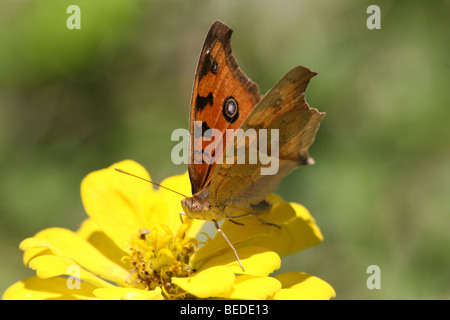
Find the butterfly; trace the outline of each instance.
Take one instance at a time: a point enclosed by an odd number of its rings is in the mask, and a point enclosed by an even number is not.
[[[238,66],[232,52],[231,41],[232,28],[219,21],[215,21],[210,28],[202,48],[194,80],[190,111],[190,155],[188,169],[193,195],[182,200],[182,207],[186,217],[212,221],[233,250],[243,270],[244,270],[235,249],[220,228],[218,222],[226,218],[231,220],[250,215],[254,216],[264,223],[270,224],[257,216],[270,210],[271,204],[264,199],[274,191],[285,176],[297,167],[315,163],[308,153],[308,149],[312,144],[320,124],[325,114],[309,106],[305,99],[305,91],[310,80],[316,73],[303,66],[296,67],[290,71],[270,90],[264,96],[260,95],[257,84],[251,81]],[[267,129],[279,139],[270,142],[271,147],[276,147],[278,154],[266,155],[277,161],[277,169],[275,173],[263,175],[261,170],[266,166],[262,162],[244,163],[237,161],[236,156],[241,151],[250,155],[251,146],[255,147],[251,140],[267,138]],[[227,137],[227,132],[254,133],[252,137],[232,135]],[[249,156],[244,156],[247,161]]]

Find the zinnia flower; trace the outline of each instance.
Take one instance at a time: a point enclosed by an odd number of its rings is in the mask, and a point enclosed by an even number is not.
[[[128,160],[89,174],[83,181],[81,187],[82,200],[89,218],[85,220],[77,232],[61,228],[48,228],[22,241],[20,247],[24,252],[24,263],[37,272],[36,276],[17,282],[6,290],[2,299],[204,299],[211,298],[234,299],[328,299],[336,296],[333,288],[322,279],[300,272],[283,273],[271,278],[271,273],[280,268],[281,257],[318,244],[323,238],[314,220],[306,209],[298,204],[285,202],[279,196],[271,195],[267,199],[273,203],[272,211],[260,217],[280,226],[279,228],[263,224],[252,216],[240,219],[244,226],[225,221],[221,228],[236,248],[246,271],[242,270],[233,252],[220,234],[211,239],[200,231],[205,221],[188,219],[179,215],[181,209],[180,196],[165,189],[154,190],[151,184],[116,172],[114,166],[145,178],[151,179],[145,169],[135,162]],[[185,194],[190,195],[190,185],[188,174],[167,178],[161,184]]]

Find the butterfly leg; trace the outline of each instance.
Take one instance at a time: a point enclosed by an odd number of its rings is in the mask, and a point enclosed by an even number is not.
[[[276,227],[279,229],[281,229],[281,227],[279,225],[266,221],[257,215],[253,213],[249,213],[249,215],[251,215],[255,217],[264,224]]]
[[[226,236],[225,234],[220,228],[216,220],[212,220],[218,232],[220,232],[226,241],[233,251],[242,270],[245,271],[243,266],[240,260],[236,250],[232,244]]]
[[[179,212],[179,216],[182,224],[184,223],[182,215],[183,216],[184,215],[185,216],[187,215],[183,212]]]
[[[274,226],[280,229],[282,228],[278,225],[273,223],[271,223],[263,219],[256,214],[252,212],[241,215],[235,216],[230,216],[226,218],[229,219],[229,220],[236,223],[235,221],[231,220],[232,219],[240,218],[248,216],[250,216],[250,215],[255,217],[264,224]]]
[[[231,219],[228,219],[229,221],[237,225],[244,226],[245,224],[235,221]]]
[[[266,221],[260,217],[259,218],[259,214],[263,213],[268,212],[272,209],[272,204],[266,200],[262,200],[262,201],[254,205],[251,205],[251,209],[254,211],[249,213],[249,214],[254,216],[255,217],[264,224],[274,226],[280,229],[282,228],[279,225],[272,223]]]

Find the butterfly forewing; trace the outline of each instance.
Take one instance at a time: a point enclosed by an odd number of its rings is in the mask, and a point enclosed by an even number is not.
[[[195,77],[191,102],[190,124],[191,144],[190,158],[188,169],[194,194],[207,187],[210,183],[216,162],[210,160],[220,158],[227,144],[223,139],[226,129],[238,129],[260,99],[259,88],[239,68],[232,53],[231,44],[231,38],[232,30],[220,21],[216,21],[211,27],[205,40],[200,56]],[[221,139],[210,138],[211,142],[203,138],[208,129],[216,129],[221,131]],[[223,148],[213,148],[215,153],[211,154],[203,152],[208,145],[217,146],[221,143]]]

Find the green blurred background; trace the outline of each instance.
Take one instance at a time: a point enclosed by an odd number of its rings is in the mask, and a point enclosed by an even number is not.
[[[232,46],[241,68],[266,92],[290,69],[301,63],[319,73],[311,82],[307,94],[309,104],[327,113],[310,153],[316,159],[316,165],[298,170],[286,177],[277,192],[286,199],[304,204],[314,216],[325,237],[324,243],[283,259],[283,271],[304,271],[322,278],[335,287],[338,299],[450,299],[450,169],[450,137],[449,133],[450,101],[450,34],[450,1],[293,1],[204,1],[70,0],[22,1],[0,0],[0,294],[12,283],[34,274],[22,264],[22,252],[17,248],[20,241],[47,227],[58,226],[75,230],[85,218],[79,192],[81,179],[88,173],[127,158],[135,159],[148,169],[155,181],[184,172],[187,167],[172,165],[170,135],[175,128],[188,128],[189,105],[194,74],[202,43],[212,22],[218,18],[233,28]],[[368,30],[366,7],[375,3],[381,7],[381,30]],[[81,30],[68,30],[66,8],[74,3],[81,8]],[[381,269],[381,290],[368,290],[366,268],[377,264]]]

